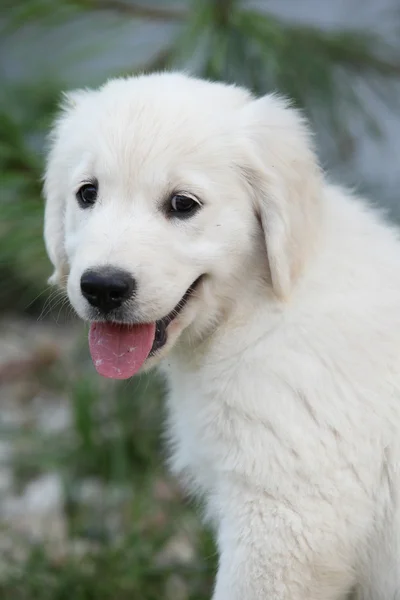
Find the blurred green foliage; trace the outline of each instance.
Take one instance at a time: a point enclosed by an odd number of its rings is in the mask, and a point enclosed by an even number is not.
[[[0,596],[6,600],[95,600],[158,600],[166,598],[166,594],[173,598],[174,588],[181,589],[175,582],[179,576],[190,582],[190,600],[205,600],[211,597],[211,576],[213,571],[199,561],[198,566],[188,568],[181,565],[174,565],[169,567],[155,566],[152,563],[154,547],[150,548],[136,537],[127,537],[122,544],[102,552],[88,553],[83,560],[79,558],[71,558],[61,563],[50,559],[41,548],[33,549],[22,571],[16,570],[5,584],[0,582]],[[206,538],[201,549],[206,557],[208,545]]]
[[[43,167],[43,159],[42,150],[44,146],[45,132],[50,125],[59,94],[59,87],[38,84],[37,88],[26,87],[21,84],[4,89],[0,97],[0,208],[2,216],[0,223],[0,278],[7,284],[2,286],[0,294],[0,306],[15,307],[16,292],[24,292],[17,308],[24,308],[46,285],[46,276],[49,270],[42,240],[43,204],[41,193],[41,179]]]

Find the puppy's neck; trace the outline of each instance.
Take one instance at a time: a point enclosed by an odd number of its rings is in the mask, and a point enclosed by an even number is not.
[[[250,280],[242,288],[236,291],[235,295],[213,309],[208,325],[198,335],[198,324],[194,323],[184,332],[176,345],[171,352],[173,362],[184,370],[195,371],[211,361],[219,361],[219,356],[223,356],[225,360],[233,356],[239,356],[246,352],[255,342],[275,328],[281,319],[285,306],[274,294],[267,277],[258,274]]]

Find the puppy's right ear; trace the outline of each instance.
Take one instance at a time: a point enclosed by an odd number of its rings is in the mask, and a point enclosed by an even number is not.
[[[323,191],[323,178],[314,150],[308,126],[301,114],[290,106],[286,100],[275,95],[269,95],[250,101],[241,111],[238,121],[240,125],[240,144],[242,172],[251,189],[255,212],[258,217],[264,235],[273,289],[277,297],[283,300],[289,298],[291,291],[301,275],[310,256],[314,251],[320,230],[321,210],[321,199]]]
[[[63,135],[63,130],[71,114],[76,108],[82,99],[88,92],[84,90],[78,90],[63,94],[63,101],[61,105],[61,112],[54,124],[50,136],[50,150],[48,155],[44,180],[45,211],[44,216],[44,239],[47,253],[54,268],[54,272],[49,279],[49,283],[56,285],[65,286],[66,277],[69,269],[65,248],[65,206],[66,202],[64,181],[65,177],[66,162],[63,157],[63,153],[61,145],[61,139]]]

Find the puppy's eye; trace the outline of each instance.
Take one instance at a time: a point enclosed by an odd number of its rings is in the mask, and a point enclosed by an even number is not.
[[[91,184],[86,184],[81,187],[76,194],[79,205],[83,208],[87,208],[93,205],[97,199],[98,189],[97,185],[93,183],[89,183]]]
[[[195,213],[201,206],[199,201],[193,197],[187,195],[181,194],[176,194],[170,197],[170,202],[169,211],[171,216],[182,217],[188,217]]]

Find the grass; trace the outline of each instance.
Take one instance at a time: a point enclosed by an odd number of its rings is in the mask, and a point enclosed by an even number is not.
[[[16,569],[0,584],[0,597],[9,600],[89,600],[158,600],[162,598],[190,598],[194,600],[202,600],[210,597],[210,580],[208,567],[200,562],[197,566],[183,567],[179,565],[159,566],[155,563],[155,552],[157,552],[157,536],[141,540],[133,534],[116,547],[104,547],[84,557],[70,557],[63,560],[54,560],[41,548],[33,548],[22,568]]]

